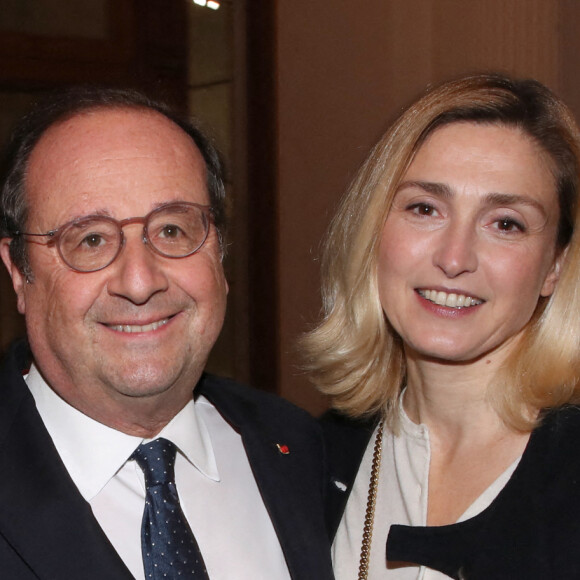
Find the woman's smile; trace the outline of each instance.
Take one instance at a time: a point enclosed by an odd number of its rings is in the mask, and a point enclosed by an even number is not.
[[[456,309],[468,308],[482,304],[485,301],[462,293],[452,292],[448,292],[432,289],[418,289],[417,292],[420,296],[433,303],[438,305]]]

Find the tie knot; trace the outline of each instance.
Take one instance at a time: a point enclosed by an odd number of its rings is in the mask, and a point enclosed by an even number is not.
[[[136,461],[144,472],[146,488],[151,487],[155,485],[166,484],[174,481],[174,465],[176,453],[176,448],[174,444],[168,440],[162,438],[158,438],[152,442],[140,445],[130,457]]]

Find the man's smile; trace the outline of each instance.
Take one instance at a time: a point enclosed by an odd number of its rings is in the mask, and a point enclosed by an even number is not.
[[[149,332],[152,330],[157,330],[161,326],[169,322],[169,318],[163,318],[165,319],[142,326],[135,324],[118,324],[114,326],[109,326],[110,330],[115,330],[118,332]]]
[[[118,332],[129,333],[143,333],[153,331],[168,323],[171,317],[169,317],[147,324],[143,325],[133,324],[127,324],[105,325],[110,329]]]

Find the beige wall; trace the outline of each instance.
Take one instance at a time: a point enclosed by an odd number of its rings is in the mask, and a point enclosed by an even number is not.
[[[297,2],[279,0],[277,18],[278,107],[279,133],[278,165],[279,187],[279,269],[280,283],[281,383],[280,394],[315,412],[324,408],[324,402],[312,392],[305,377],[298,372],[294,346],[296,337],[315,319],[319,310],[317,247],[335,205],[368,150],[398,111],[429,83],[477,69],[496,69],[538,78],[562,94],[580,114],[580,102],[577,31],[580,11],[580,3],[573,0],[370,0],[363,2],[352,0]]]

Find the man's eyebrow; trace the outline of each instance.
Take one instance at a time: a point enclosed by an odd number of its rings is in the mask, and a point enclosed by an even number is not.
[[[98,208],[93,211],[74,216],[70,221],[74,221],[78,220],[83,219],[90,216],[105,217],[109,218],[113,217],[112,212],[105,208]],[[167,200],[160,202],[154,203],[152,210],[154,210],[169,204],[176,203],[183,201],[182,199],[176,197],[174,200]]]
[[[84,219],[88,217],[112,217],[110,212],[105,209],[95,209],[95,210],[78,214],[78,213],[70,217],[70,219],[65,223],[75,222]]]
[[[534,207],[545,217],[547,214],[546,208],[538,201],[530,196],[517,194],[491,192],[485,195],[482,201],[482,205],[491,207],[515,205],[520,204]],[[397,189],[397,192],[403,189],[410,188],[416,188],[421,189],[428,193],[447,199],[453,197],[454,193],[452,189],[446,184],[437,182],[415,181],[403,181]]]

